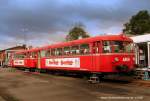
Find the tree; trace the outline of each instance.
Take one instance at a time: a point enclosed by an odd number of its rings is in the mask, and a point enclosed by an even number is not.
[[[70,41],[75,40],[82,38],[86,38],[90,36],[85,32],[85,31],[82,26],[78,25],[74,27],[69,31],[69,33],[66,37],[66,41]]]
[[[139,11],[136,15],[132,16],[128,23],[125,23],[124,26],[125,28],[123,30],[124,33],[128,34],[137,35],[141,34],[148,33],[150,32],[150,16],[147,10],[141,10],[143,11]]]

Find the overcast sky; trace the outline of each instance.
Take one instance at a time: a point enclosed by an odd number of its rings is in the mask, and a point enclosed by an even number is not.
[[[123,26],[123,24],[127,22],[130,18],[131,16],[136,14],[139,10],[146,10],[150,11],[150,0],[0,0],[0,50],[20,44],[25,43],[29,45],[33,45],[34,47],[58,42],[63,41],[68,31],[76,24],[81,23],[83,24],[86,31],[92,36],[93,36],[99,35],[105,33],[110,33],[114,34],[122,32]]]

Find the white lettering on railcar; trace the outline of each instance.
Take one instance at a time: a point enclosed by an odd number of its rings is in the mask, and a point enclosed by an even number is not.
[[[14,65],[24,65],[24,60],[14,60]]]
[[[56,67],[67,67],[80,68],[80,58],[55,58],[53,59],[47,59],[45,60],[46,64],[45,64],[48,68],[49,66]]]
[[[122,61],[127,62],[125,61],[130,61],[130,58],[126,57],[124,57]]]

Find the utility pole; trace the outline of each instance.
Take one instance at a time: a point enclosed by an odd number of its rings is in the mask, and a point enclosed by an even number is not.
[[[23,42],[26,46],[27,44],[27,35],[28,29],[26,28],[24,28],[22,29],[24,42]]]

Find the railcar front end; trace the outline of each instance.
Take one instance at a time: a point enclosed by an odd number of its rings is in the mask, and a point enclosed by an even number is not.
[[[134,47],[132,41],[130,42],[131,41],[121,40],[117,40],[113,41],[103,41],[103,50],[101,54],[100,55],[100,64],[101,62],[100,68],[100,72],[128,72],[133,70],[134,68],[135,61],[134,50],[133,51]]]

